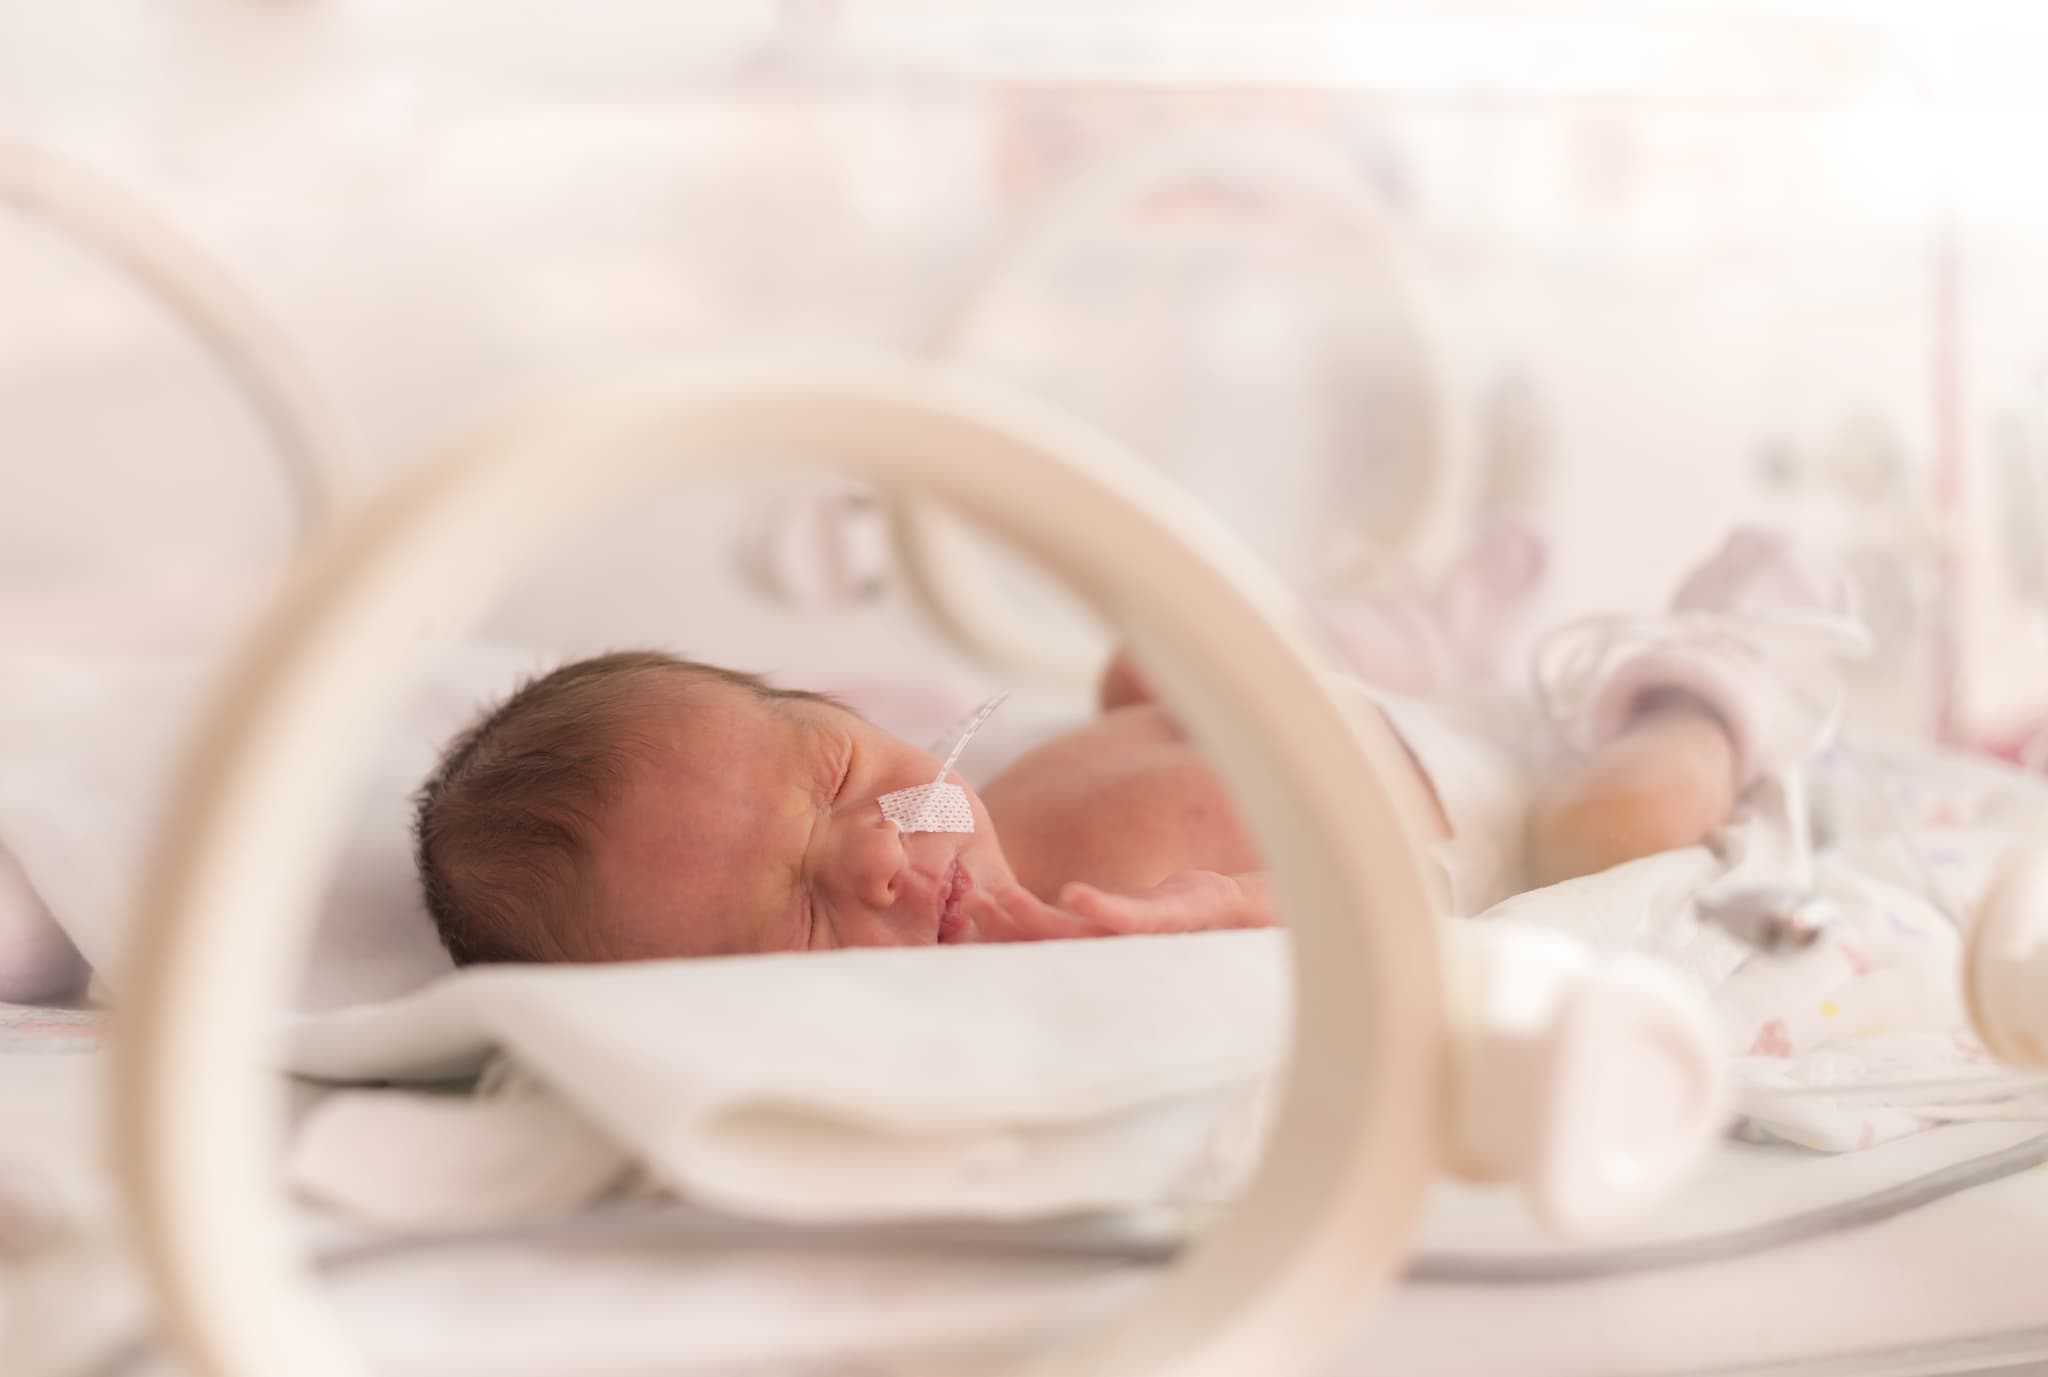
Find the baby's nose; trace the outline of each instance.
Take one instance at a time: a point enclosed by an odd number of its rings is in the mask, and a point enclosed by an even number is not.
[[[906,859],[897,827],[872,807],[841,816],[835,829],[834,878],[852,898],[871,906],[886,907],[894,901]]]

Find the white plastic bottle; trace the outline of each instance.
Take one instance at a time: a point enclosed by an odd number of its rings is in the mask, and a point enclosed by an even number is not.
[[[1520,1182],[1538,1217],[1557,1229],[1590,1231],[1640,1213],[1668,1197],[1703,1164],[1725,1129],[1729,1100],[1729,1065],[1721,1032],[1702,992],[1669,964],[1635,953],[1599,951],[1571,935],[1525,923],[1446,920],[1441,926],[1454,1048],[1448,1167],[1466,1180]]]
[[[2048,1072],[2048,845],[2020,849],[2006,860],[1984,900],[1968,937],[1963,970],[1966,1002],[1977,1034],[1995,1057],[2017,1069]]]

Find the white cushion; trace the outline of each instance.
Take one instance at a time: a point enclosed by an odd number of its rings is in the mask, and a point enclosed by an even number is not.
[[[118,970],[131,910],[166,794],[219,670],[220,656],[199,652],[94,655],[0,647],[0,845],[10,850],[28,884],[14,889],[14,907],[44,904],[97,972],[118,991]],[[501,695],[546,657],[512,647],[475,647],[444,655],[423,675],[361,784],[358,823],[343,845],[316,933],[301,1003],[311,1009],[388,997],[415,987],[450,968],[420,901],[410,854],[410,795],[431,766],[440,747],[482,704]],[[0,984],[8,954],[0,949]]]

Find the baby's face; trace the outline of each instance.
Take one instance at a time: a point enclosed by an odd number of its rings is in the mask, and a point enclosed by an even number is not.
[[[601,821],[594,855],[605,920],[599,932],[559,935],[570,959],[633,959],[863,946],[920,945],[957,940],[966,934],[956,903],[970,888],[991,888],[1013,880],[982,802],[968,790],[974,833],[901,833],[881,812],[880,795],[934,781],[941,762],[839,707],[805,700],[764,700],[743,688],[717,681],[697,681],[668,688],[634,732],[639,765],[624,794]]]

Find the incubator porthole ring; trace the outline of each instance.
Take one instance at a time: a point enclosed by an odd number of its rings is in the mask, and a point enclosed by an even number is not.
[[[321,528],[343,504],[351,485],[354,442],[285,341],[225,272],[156,216],[104,180],[42,150],[0,139],[0,202],[52,223],[120,272],[183,324],[243,395],[275,449],[289,487],[298,533],[302,540]]]
[[[888,361],[778,361],[666,367],[541,398],[454,446],[336,533],[259,632],[215,703],[177,790],[145,887],[116,1021],[114,1147],[135,1240],[179,1356],[202,1377],[343,1377],[363,1371],[316,1297],[274,1185],[283,1099],[269,1055],[343,825],[351,777],[428,641],[472,626],[500,587],[547,546],[673,476],[758,467],[768,454],[831,455],[858,476],[951,503],[1062,573],[1119,627],[1234,789],[1271,866],[1282,909],[1297,921],[1298,1041],[1271,1146],[1240,1206],[1126,1315],[1035,1365],[1068,1374],[1286,1374],[1320,1359],[1399,1258],[1435,1159],[1443,1038],[1442,994],[1422,861],[1406,829],[1394,738],[1356,735],[1309,658],[1313,641],[1290,595],[1215,520],[1103,437],[1049,412],[927,366]]]
[[[1382,552],[1399,564],[1425,565],[1450,553],[1472,498],[1471,445],[1452,374],[1455,370],[1420,265],[1414,262],[1391,215],[1358,181],[1354,171],[1324,151],[1297,139],[1207,134],[1172,140],[1086,168],[1001,250],[991,266],[935,329],[929,350],[937,359],[959,362],[977,322],[1006,296],[1045,271],[1061,251],[1123,217],[1149,196],[1212,182],[1330,217],[1345,226],[1359,249],[1351,278],[1336,290],[1374,293],[1373,306],[1390,312],[1400,364],[1411,380],[1397,428],[1416,487],[1400,525],[1407,538]],[[998,669],[1057,681],[1090,682],[1100,667],[1098,649],[1019,620],[973,533],[912,495],[891,494],[890,507],[898,559],[912,594],[956,638]]]

